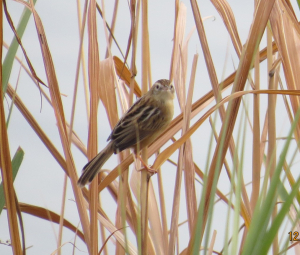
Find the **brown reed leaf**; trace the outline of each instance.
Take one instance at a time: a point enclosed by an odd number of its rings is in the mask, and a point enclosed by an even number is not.
[[[59,224],[60,217],[61,216],[56,213],[52,211],[38,206],[32,205],[25,203],[19,203],[21,211],[30,215],[46,220]],[[76,227],[67,220],[65,219],[63,219],[63,226],[69,229],[77,235],[78,235],[80,239],[84,242],[85,242],[83,233]]]

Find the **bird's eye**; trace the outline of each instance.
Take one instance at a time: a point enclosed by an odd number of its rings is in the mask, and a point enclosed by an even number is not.
[[[160,87],[160,85],[158,83],[156,86],[157,91]]]
[[[173,89],[173,85],[170,85],[170,89]]]

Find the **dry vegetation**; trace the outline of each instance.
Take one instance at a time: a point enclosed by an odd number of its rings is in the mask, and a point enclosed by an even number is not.
[[[236,71],[219,83],[199,9],[201,1],[191,0],[188,7],[178,1],[174,1],[175,13],[173,46],[169,78],[175,85],[180,110],[167,130],[141,154],[145,160],[155,154],[153,168],[160,170],[149,179],[146,171],[135,171],[141,168],[128,150],[120,153],[114,169],[101,172],[89,187],[81,189],[76,184],[82,167],[75,164],[72,147],[76,148],[90,160],[102,148],[98,148],[98,105],[100,100],[104,106],[106,115],[100,117],[108,119],[110,127],[114,126],[123,112],[130,106],[135,99],[147,91],[152,83],[148,23],[148,4],[146,0],[130,2],[128,9],[114,12],[112,24],[103,23],[106,45],[99,45],[96,18],[105,20],[103,1],[87,0],[78,18],[81,25],[80,47],[84,48],[84,42],[88,42],[86,56],[79,50],[70,123],[66,121],[61,92],[43,24],[31,0],[27,2],[17,1],[28,7],[21,24],[17,29],[18,41],[12,42],[2,64],[2,90],[11,100],[4,100],[0,107],[0,152],[2,181],[0,193],[0,213],[7,213],[11,245],[14,254],[24,254],[27,228],[23,228],[22,215],[26,213],[60,225],[57,241],[57,250],[53,247],[53,254],[61,254],[62,232],[68,227],[84,243],[89,254],[234,254],[296,254],[299,249],[289,238],[288,232],[296,230],[299,223],[300,181],[297,165],[293,165],[299,154],[300,127],[299,123],[300,67],[298,51],[300,44],[300,27],[292,6],[289,0],[255,1],[256,9],[246,42],[241,42],[233,12],[226,0],[211,0],[224,23],[239,61]],[[11,161],[9,141],[7,134],[8,116],[15,113],[5,105],[7,101],[19,110],[65,173],[64,190],[61,195],[63,203],[60,212],[53,212],[44,207],[23,203],[16,198],[13,181],[22,163],[24,151],[18,150]],[[13,61],[19,61],[35,84],[39,84],[42,97],[51,103],[63,150],[62,154],[51,141],[9,82]],[[22,46],[22,36],[30,16],[34,18],[45,68],[47,88],[43,86],[23,48],[26,64],[16,57],[17,47]],[[74,120],[79,72],[86,70],[87,79],[85,84],[87,117],[89,122],[87,147],[75,133]],[[111,49],[111,45],[117,43],[112,36],[116,18],[124,11],[130,11],[131,29],[125,56],[122,60]],[[199,57],[196,53],[192,60],[188,60],[189,35],[185,35],[186,8],[191,8],[207,69],[199,70],[197,63]],[[211,129],[207,136],[210,145],[205,149],[207,153],[201,159],[206,167],[201,170],[192,157],[198,154],[192,149],[193,134],[209,121]],[[64,218],[65,198],[68,181],[71,185],[80,221],[79,227]],[[208,72],[212,90],[204,95],[194,96],[195,76],[199,71]],[[216,238],[217,232],[211,227],[214,220],[214,208],[221,200],[226,206],[222,218],[226,235]],[[171,197],[165,196],[162,170],[173,168],[175,187]],[[287,132],[279,138],[276,120],[279,100],[283,101],[280,113],[284,111],[290,122],[285,123]],[[109,204],[102,203],[101,193],[107,189],[116,205],[114,215],[107,215]],[[179,215],[183,205],[186,212],[186,233],[181,241]],[[223,193],[219,177],[222,172],[226,173],[231,192],[227,194]],[[261,84],[261,63],[267,63],[268,81]],[[251,140],[252,153],[245,156],[246,138]],[[259,46],[264,33],[267,38],[267,47],[261,50]],[[262,110],[261,94],[267,94],[266,111]],[[4,2],[3,19],[9,19]],[[100,56],[99,48],[106,49],[106,56]],[[137,57],[142,58],[142,66],[136,66]],[[172,201],[172,208],[166,208],[166,200]],[[141,56],[137,56],[137,44],[141,47]],[[140,81],[134,80],[137,72],[142,76]],[[252,178],[244,177],[245,171],[252,173]],[[223,94],[226,89],[232,91],[228,97]],[[196,188],[200,179],[201,190]],[[247,102],[242,101],[248,93]],[[81,252],[74,248],[74,254]],[[178,157],[171,156],[177,151]],[[188,61],[192,67],[188,71]]]

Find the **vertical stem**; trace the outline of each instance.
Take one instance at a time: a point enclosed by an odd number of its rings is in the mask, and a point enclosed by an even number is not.
[[[131,1],[130,5],[131,9],[131,21],[132,41],[132,50],[131,67],[130,69],[131,73],[130,88],[129,101],[129,105],[131,106],[133,102],[133,97],[134,85],[135,77],[137,72],[136,67],[136,58],[137,42],[138,26],[140,7],[140,1],[132,0]]]
[[[148,174],[145,170],[141,172],[140,200],[141,206],[141,251],[138,252],[143,255],[148,253],[147,243],[148,229],[148,205],[147,207],[148,201]],[[148,0],[142,0],[142,94],[145,94],[147,92],[148,78],[148,65],[149,63],[148,48]],[[146,164],[148,159],[147,154],[147,148],[144,148],[141,153],[142,158]]]
[[[260,117],[259,111],[260,105],[259,94],[254,94],[253,97],[253,141],[252,164],[252,188],[251,203],[250,201],[252,213],[253,212],[257,201],[259,196],[260,188],[260,150],[257,149],[260,148],[260,121],[259,117]],[[254,72],[255,78],[254,76],[255,89],[258,90],[260,89],[260,80],[259,51],[258,51],[255,58],[254,67]],[[257,5],[257,0],[255,4]]]
[[[63,224],[65,208],[66,194],[67,185],[67,181],[68,177],[66,173],[65,172],[64,177],[63,191],[62,198],[62,202],[60,215],[59,224],[59,231],[58,235],[57,250],[58,248],[57,253],[59,255],[61,255],[62,238],[63,232]],[[70,142],[71,144],[71,139]]]
[[[110,27],[111,33],[109,35],[109,43],[108,47],[111,47],[112,39],[113,38],[112,35],[114,32],[116,20],[117,12],[118,8],[119,0],[115,0],[114,9],[113,13],[112,22]],[[109,57],[109,53],[108,48],[106,51],[105,58],[108,58]]]
[[[90,113],[89,93],[88,84],[87,72],[86,68],[85,59],[85,54],[84,49],[85,48],[81,47],[81,57],[82,69],[84,85],[85,99],[87,115],[87,121],[89,121]],[[85,2],[83,14],[84,15],[82,19],[81,14],[81,5],[80,0],[77,0],[77,12],[78,18],[79,34],[82,42],[83,31],[82,31],[85,26],[86,21],[86,17],[87,11],[88,0],[85,0]],[[82,22],[83,19],[83,24]]]
[[[276,100],[276,96],[269,94],[268,97],[268,147],[267,162],[267,166],[270,171],[270,181],[273,176],[275,170],[276,164],[276,117],[275,112]],[[272,68],[273,59],[272,50],[272,34],[269,27],[267,27],[267,58],[269,77],[269,89],[274,89],[274,72],[270,72]],[[279,250],[278,243],[278,235],[276,235],[274,239],[272,244],[273,250],[273,255],[278,254]],[[277,214],[277,209],[276,204],[272,214],[273,221]]]
[[[82,59],[83,47],[82,48],[83,42],[83,37],[85,25],[87,8],[87,2],[89,1],[86,1],[84,11],[84,18],[82,27],[80,22],[79,24],[80,38],[80,40],[79,53],[77,65],[75,82],[74,89],[73,99],[72,104],[71,117],[69,129],[69,145],[71,149],[72,139],[73,127],[75,114],[76,98],[77,98],[78,84],[79,73],[80,63],[80,59]],[[61,255],[62,238],[63,230],[63,224],[65,208],[66,195],[67,185],[67,181],[68,177],[65,173],[64,180],[63,191],[62,200],[62,204],[61,208],[59,224],[58,243],[58,255]],[[79,9],[79,4],[77,1],[78,5],[78,16],[81,22],[81,19]],[[82,61],[83,67],[84,65],[84,61]]]
[[[89,74],[90,96],[90,114],[89,125],[88,148],[88,159],[91,160],[97,153],[97,119],[98,97],[98,88],[100,79],[99,74],[100,65],[98,44],[97,37],[96,10],[96,0],[91,0],[89,5],[88,16],[88,30],[89,38],[88,57],[89,61],[88,70]],[[91,244],[90,255],[98,255],[98,221],[97,217],[98,197],[98,178],[94,178],[90,185],[89,200],[90,224],[90,232]]]
[[[21,242],[20,241],[18,224],[17,217],[16,201],[15,196],[13,185],[13,181],[11,161],[6,125],[4,108],[3,105],[4,100],[3,99],[2,68],[2,64],[1,62],[0,75],[0,83],[1,81],[0,96],[2,102],[0,105],[0,163],[4,193],[5,200],[7,211],[8,222],[12,248],[13,254],[17,255],[22,254]],[[0,25],[1,29],[0,36],[0,56],[2,60],[3,32],[3,1],[1,1],[0,14]],[[22,248],[25,249],[25,247]]]

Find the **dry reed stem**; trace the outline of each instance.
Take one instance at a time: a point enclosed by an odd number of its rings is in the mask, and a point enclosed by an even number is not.
[[[70,125],[68,125],[68,130],[70,146],[71,148],[73,132],[73,127],[75,115],[75,109],[77,96],[78,86],[79,73],[80,65],[80,61],[82,57],[81,53],[83,52],[83,38],[86,20],[87,6],[87,2],[86,2],[84,10],[84,15],[83,22],[82,26],[81,24],[78,26],[83,28],[80,31],[80,41],[79,52],[77,61],[77,65],[75,78],[75,82],[73,96],[71,112],[71,116]],[[60,217],[58,240],[57,251],[58,249],[58,255],[62,255],[61,254],[62,236],[63,226],[63,222],[65,207],[66,196],[67,184],[67,176],[65,173],[64,179],[61,210]]]
[[[186,198],[188,218],[188,222],[189,226],[190,234],[196,221],[197,203],[196,197],[195,182],[195,173],[194,162],[192,154],[192,143],[190,138],[186,143],[185,148],[185,155],[184,170],[185,168],[184,174]],[[192,98],[194,90],[196,70],[198,58],[198,54],[195,54],[193,60],[191,73],[190,77],[190,81],[187,99],[185,111],[186,119],[186,125],[185,130],[189,129],[190,124],[191,114]]]
[[[40,44],[48,82],[51,98],[61,140],[66,160],[67,169],[72,185],[73,190],[77,205],[80,218],[83,228],[83,230],[88,249],[88,251],[90,247],[90,243],[88,223],[87,215],[83,205],[83,199],[82,194],[77,186],[77,174],[71,152],[69,146],[69,144],[63,108],[60,96],[60,93],[54,67],[49,48],[47,42],[45,33],[40,19],[34,8],[33,0],[30,1],[31,6],[31,10],[33,14],[36,27]]]
[[[168,233],[167,218],[166,207],[164,189],[163,180],[161,170],[159,167],[157,175],[158,189],[160,210],[160,217],[162,225],[162,232],[163,238],[162,236],[163,248],[163,254],[167,254],[168,246]],[[158,151],[156,154],[156,158],[159,153]]]
[[[261,147],[260,142],[260,99],[259,95],[254,95],[253,98],[253,138],[252,161],[252,192],[250,202],[251,207],[251,211],[253,212],[257,202],[259,196],[260,186],[260,176],[261,168],[260,161],[261,163],[260,156],[260,152],[259,148]],[[254,63],[254,81],[255,89],[258,90],[260,89],[260,77],[259,54],[257,51]]]
[[[116,22],[117,12],[118,8],[119,0],[115,0],[114,8],[113,12],[111,25],[110,28],[110,32],[111,32],[109,36],[107,48],[105,56],[105,58],[108,58],[109,54],[109,53],[111,50],[112,39],[113,39],[112,35],[114,32]],[[104,11],[103,5],[102,8]],[[103,19],[103,21],[105,20],[107,19]]]
[[[100,80],[99,95],[105,107],[111,128],[112,129],[117,123],[119,118],[116,109],[117,109],[117,105],[115,89],[115,84],[117,84],[117,89],[119,86],[116,75],[114,71],[114,64],[111,51],[110,44],[110,36],[108,35],[106,18],[106,14],[105,10],[104,1],[102,1],[102,14],[103,26],[105,33],[107,49],[106,55],[108,58],[100,62],[101,69],[100,67]],[[126,194],[128,194],[128,170],[121,177],[118,187],[119,189],[119,195],[117,199],[116,227],[121,230],[124,235],[126,235],[125,229],[126,215]],[[127,250],[127,247],[123,248],[118,242],[116,245],[116,254],[125,254],[125,250]],[[128,151],[125,151],[118,154],[120,161],[127,155],[128,155]],[[104,235],[104,230],[101,225],[102,239]],[[128,200],[132,197],[128,196]],[[128,220],[132,222],[132,218]],[[111,36],[112,30],[110,34]]]
[[[87,116],[87,121],[89,121],[90,115],[90,111],[89,104],[90,106],[89,97],[89,91],[88,84],[87,69],[85,59],[85,52],[83,48],[82,47],[81,54],[81,60],[83,77],[84,87],[84,92],[86,108]],[[83,25],[82,27],[81,7],[80,0],[77,0],[77,12],[78,22],[79,36],[81,32]],[[87,9],[86,5],[87,6],[88,1],[86,1],[85,3],[84,12],[83,10],[84,19],[86,20]]]
[[[131,74],[130,78],[130,82],[129,89],[130,87],[129,100],[130,107],[133,103],[133,97],[134,89],[136,85],[135,77],[137,73],[136,62],[137,41],[138,29],[140,8],[140,1],[136,2],[136,0],[131,0],[130,3],[131,24],[131,31],[132,37],[131,35],[132,53],[131,59],[130,74]]]
[[[163,240],[163,232],[160,220],[160,215],[158,206],[151,179],[149,179],[148,182],[148,205],[147,203],[148,211],[148,217],[150,229],[149,234],[149,239],[150,243],[147,244],[151,246],[151,247],[147,248],[151,250],[155,249],[157,255],[158,254],[163,254],[163,249],[164,245]]]
[[[149,249],[148,242],[148,191],[149,179],[147,171],[143,170],[141,171],[140,190],[140,197],[139,201],[140,207],[140,216],[141,222],[140,231],[141,235],[140,239],[139,252],[141,254],[151,254],[155,252]],[[141,42],[142,53],[141,57],[142,61],[141,72],[142,80],[141,85],[142,83],[142,94],[146,93],[148,89],[149,75],[150,62],[149,55],[149,44],[148,21],[148,0],[142,0],[141,3],[142,17],[141,15],[142,29],[142,44]],[[148,157],[147,148],[143,148],[141,152],[142,158],[147,165]]]
[[[174,32],[174,42],[173,47],[171,67],[170,80],[174,80],[174,83],[179,104],[182,112],[184,113],[184,108],[186,103],[185,96],[186,98],[185,87],[185,72],[187,63],[184,62],[184,58],[182,53],[183,45],[183,41],[185,32],[186,16],[186,6],[181,2],[177,11],[176,26]],[[179,214],[180,198],[182,179],[182,175],[184,160],[184,146],[182,146],[179,151],[177,169],[176,173],[174,190],[172,210],[171,221],[170,233],[168,247],[168,255],[174,254],[178,236],[178,222]],[[183,125],[182,134],[184,134],[186,125],[185,124],[186,121],[185,114],[183,114]]]
[[[101,85],[99,89],[100,94],[99,95],[106,109],[110,124],[112,129],[116,125],[119,118],[116,110],[117,108],[116,97],[115,92],[115,88],[114,84],[118,85],[117,78],[114,71],[112,55],[110,45],[110,38],[113,38],[108,35],[106,18],[106,14],[105,10],[104,1],[102,1],[102,16],[103,26],[105,33],[107,49],[106,55],[109,57],[105,60],[101,61],[101,76],[100,74],[101,81]],[[125,172],[121,178],[121,182],[125,185],[119,185],[119,192],[120,196],[118,196],[117,203],[116,227],[120,229],[123,228],[122,232],[125,236],[125,232],[126,210],[126,194],[128,194],[128,172]],[[117,242],[116,250],[116,254],[125,254],[125,249]],[[118,154],[120,161],[129,153],[122,152]],[[102,225],[101,226],[102,240],[104,236],[104,229]],[[112,29],[109,34],[112,35]],[[128,198],[130,199],[130,195]],[[99,204],[101,206],[100,201]]]
[[[150,231],[151,240],[153,244],[156,254],[163,254],[164,252],[163,233],[162,226],[160,220],[160,216],[159,209],[155,194],[153,185],[151,180],[151,178],[149,182],[148,193],[148,215],[150,227],[151,233]]]
[[[7,134],[7,130],[5,116],[4,108],[2,76],[2,65],[1,63],[0,77],[1,85],[0,98],[2,99],[2,103],[0,105],[0,160],[1,172],[4,195],[7,211],[8,224],[11,243],[13,254],[21,255],[22,251],[20,239],[20,235],[17,218],[17,208],[13,183],[12,169],[8,138]],[[3,45],[3,6],[1,3],[0,12],[1,18],[0,20],[1,24],[0,45]],[[2,46],[0,50],[0,56],[2,60]],[[22,248],[25,249],[25,247]]]
[[[268,141],[267,164],[267,168],[270,173],[269,178],[270,176],[270,182],[275,171],[276,165],[276,113],[275,115],[276,109],[276,95],[268,95]],[[272,35],[270,30],[267,26],[267,63],[269,76],[269,89],[275,89],[274,72],[272,75],[271,71],[273,63],[272,44]],[[278,244],[278,235],[276,235],[272,243],[272,250],[274,255],[278,253],[279,249]],[[272,220],[274,220],[277,214],[277,207],[274,207],[272,214]]]
[[[75,81],[74,88],[72,104],[71,113],[71,118],[69,128],[70,129],[69,134],[69,139],[71,142],[71,135],[73,131],[73,127],[75,115],[75,110],[77,95],[78,88],[78,84],[80,68],[80,64],[81,60],[83,60],[83,39],[85,29],[87,12],[87,0],[84,7],[84,14],[82,24],[79,24],[80,31],[79,32],[80,39],[78,56],[77,61],[75,77]],[[82,62],[82,66],[85,66],[84,61],[83,61]],[[88,117],[89,115],[89,108],[87,108],[88,110]],[[78,16],[80,16],[79,12],[78,11]]]
[[[178,33],[177,28],[176,29],[178,22],[178,15],[180,6],[179,4],[179,0],[176,0],[175,3],[175,13],[174,26],[174,30],[173,34],[174,36],[173,40],[175,45],[176,37],[176,33]],[[175,63],[174,58],[175,60],[175,51],[177,51],[177,48],[173,47],[172,50],[172,54],[170,64],[171,62],[169,77],[169,78],[172,83],[173,79],[172,81],[174,75],[173,72],[174,72],[173,68],[174,69],[173,63]]]
[[[97,146],[98,142],[97,122],[98,102],[98,88],[100,84],[100,74],[99,70],[101,69],[99,57],[99,51],[97,35],[96,14],[96,1],[92,0],[89,5],[88,12],[88,67],[88,71],[90,94],[90,118],[89,122],[88,143],[88,159],[91,160],[98,152]],[[95,179],[91,182],[90,189],[89,209],[90,217],[90,231],[91,245],[90,254],[97,255],[98,251],[98,231],[97,216],[98,194],[97,190],[98,178],[93,178]]]

